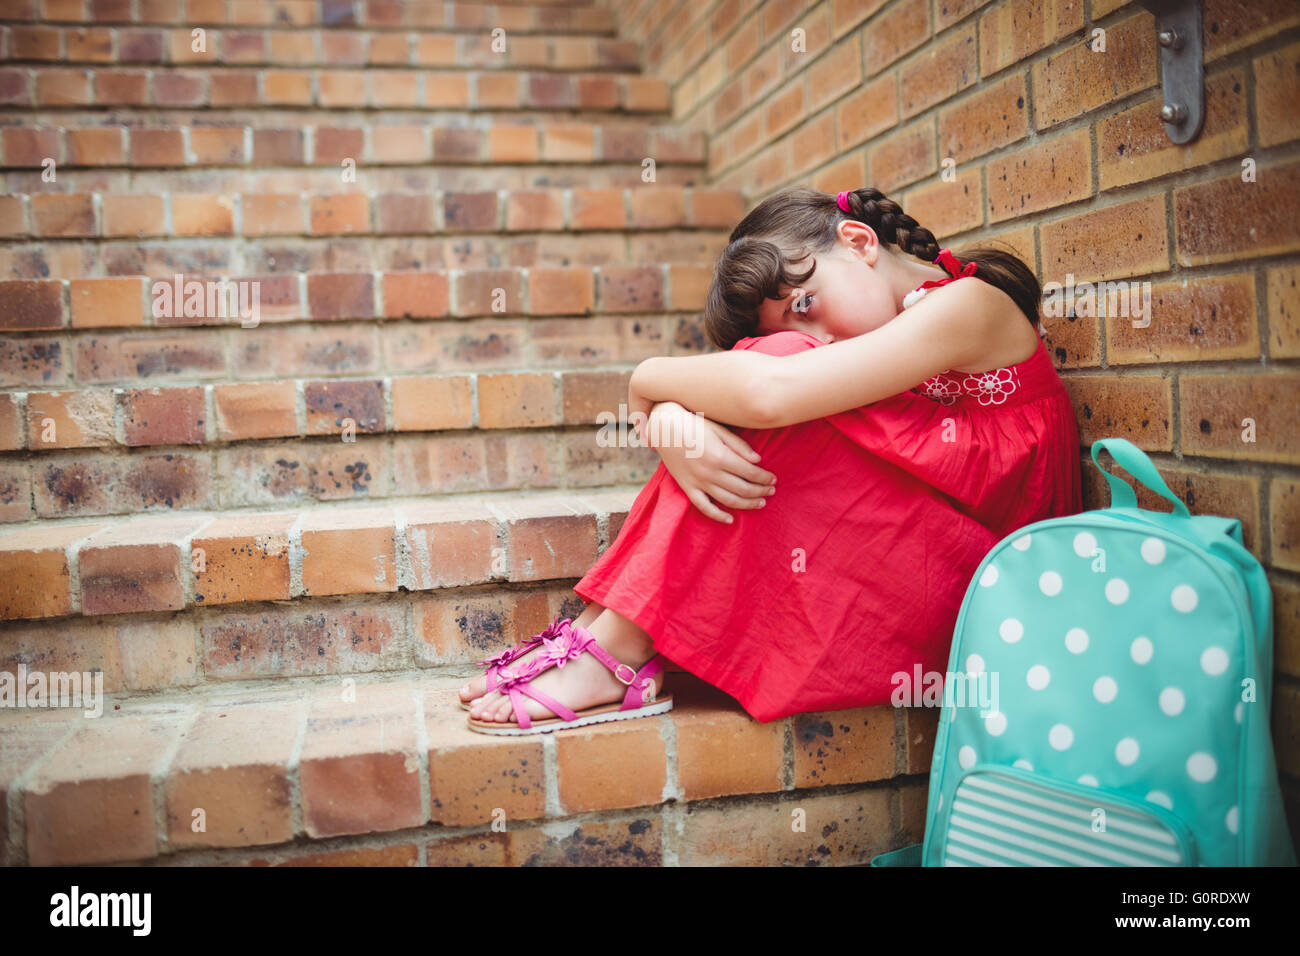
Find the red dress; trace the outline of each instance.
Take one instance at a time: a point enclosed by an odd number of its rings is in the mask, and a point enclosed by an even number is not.
[[[644,628],[661,654],[736,698],[753,718],[768,722],[798,712],[889,704],[895,672],[946,671],[950,644],[962,600],[977,565],[1001,538],[1034,521],[1081,512],[1079,436],[1073,407],[1041,339],[1033,356],[1015,365],[977,374],[945,372],[906,392],[821,419],[773,429],[734,428],[761,457],[758,465],[778,475],[776,493],[758,510],[727,509],[735,523],[726,526],[699,513],[662,463],[633,503],[618,537],[573,588],[580,597],[612,609]],[[740,340],[734,347],[784,355],[824,344],[806,332],[784,331]]]

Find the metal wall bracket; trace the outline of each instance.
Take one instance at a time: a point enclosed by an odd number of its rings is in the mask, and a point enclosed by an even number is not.
[[[1202,12],[1202,0],[1137,0],[1156,18],[1156,37],[1160,48],[1161,78],[1164,101],[1160,113],[1172,142],[1185,145],[1198,136],[1203,125],[1205,113]]]

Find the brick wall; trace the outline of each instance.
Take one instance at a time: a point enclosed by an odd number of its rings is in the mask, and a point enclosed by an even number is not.
[[[1125,316],[1043,316],[1045,337],[1074,401],[1083,445],[1085,509],[1108,505],[1107,486],[1085,450],[1098,438],[1121,435],[1143,449],[1194,513],[1240,517],[1246,546],[1266,566],[1275,608],[1275,695],[1272,726],[1292,832],[1300,845],[1300,379],[1300,5],[1284,0],[1205,0],[1203,7],[1206,117],[1200,135],[1185,147],[1172,143],[1158,114],[1162,102],[1154,17],[1136,3],[1111,0],[825,0],[820,2],[604,0],[620,24],[620,35],[644,44],[646,74],[669,80],[675,121],[709,137],[709,186],[743,191],[749,207],[783,186],[803,183],[828,192],[873,185],[893,197],[944,245],[956,248],[993,237],[1011,244],[1044,282],[1150,282],[1150,326],[1138,328]],[[1164,498],[1141,491],[1140,506],[1168,512]],[[1245,418],[1255,421],[1254,441],[1243,440]]]
[[[94,673],[107,697],[100,715],[32,703],[0,713],[0,866],[146,861],[168,864],[727,863],[859,864],[917,838],[937,711],[878,706],[754,722],[735,701],[678,671],[671,714],[522,741],[472,733],[455,698],[478,661],[583,610],[571,586],[613,542],[658,458],[650,449],[604,440],[593,426],[626,402],[628,376],[642,358],[706,349],[698,320],[711,272],[706,261],[745,209],[741,192],[706,188],[707,137],[672,124],[668,82],[640,72],[640,44],[617,36],[611,12],[584,0],[5,0],[0,9],[0,673]],[[238,286],[239,308],[189,307],[189,282]],[[155,297],[183,278],[185,307]],[[656,157],[655,182],[641,180],[643,157]],[[494,27],[511,33],[505,49],[490,49]],[[193,828],[198,808],[214,811],[206,831]]]

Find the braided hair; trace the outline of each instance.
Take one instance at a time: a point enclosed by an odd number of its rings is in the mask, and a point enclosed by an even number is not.
[[[730,350],[740,339],[758,334],[758,309],[764,300],[780,298],[780,288],[798,288],[815,273],[815,261],[803,272],[792,265],[830,250],[838,240],[838,223],[850,218],[869,224],[883,245],[891,245],[930,264],[938,262],[940,246],[934,235],[905,213],[899,204],[871,186],[846,192],[847,212],[839,207],[836,197],[807,186],[785,188],[766,198],[737,224],[716,264],[705,305],[704,323],[707,336],[718,349]],[[960,261],[977,263],[976,275],[1006,291],[1037,330],[1042,291],[1034,272],[1010,250],[983,245],[954,252]]]

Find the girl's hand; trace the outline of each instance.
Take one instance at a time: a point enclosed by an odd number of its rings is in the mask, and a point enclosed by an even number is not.
[[[721,510],[711,499],[729,508],[752,509],[763,507],[767,497],[774,493],[776,476],[755,464],[759,457],[748,444],[725,426],[690,411],[676,402],[661,402],[654,406],[647,424],[650,428],[651,445],[660,455],[668,471],[697,509],[708,517],[723,523],[733,523],[733,516]]]

